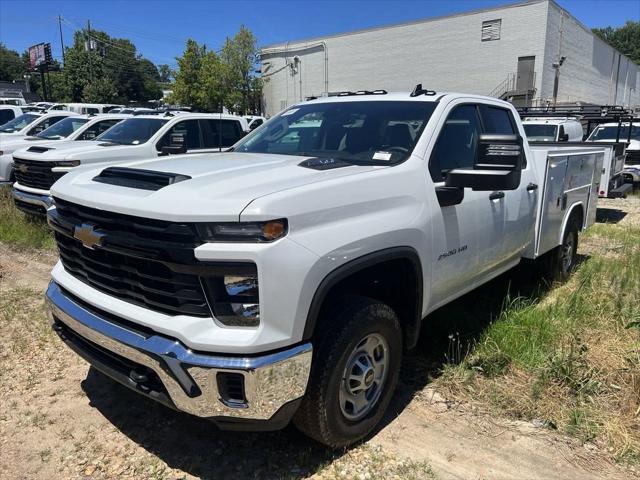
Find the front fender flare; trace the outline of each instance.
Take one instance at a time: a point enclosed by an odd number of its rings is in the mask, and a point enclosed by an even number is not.
[[[405,344],[409,349],[415,346],[418,339],[422,317],[423,296],[424,292],[423,283],[423,270],[418,252],[412,247],[405,246],[388,248],[370,253],[354,259],[338,267],[323,278],[315,292],[309,308],[302,340],[307,340],[311,339],[316,329],[323,303],[331,289],[341,281],[362,270],[390,260],[405,259],[410,261],[414,267],[416,280],[416,297],[413,317],[405,329],[406,335]]]

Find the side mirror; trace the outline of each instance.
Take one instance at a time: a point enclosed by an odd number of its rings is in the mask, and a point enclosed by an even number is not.
[[[84,140],[94,140],[97,136],[95,132],[93,131],[87,131],[84,135]]]
[[[484,134],[479,136],[476,159],[473,169],[454,169],[447,172],[445,180],[445,187],[469,188],[476,191],[515,190],[519,186],[524,159],[523,140],[519,135]]]
[[[183,134],[170,134],[170,146],[162,146],[161,152],[163,155],[178,154],[183,154],[187,152],[185,137]]]

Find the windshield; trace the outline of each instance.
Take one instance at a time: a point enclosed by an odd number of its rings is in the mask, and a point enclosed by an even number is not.
[[[589,141],[601,141],[606,140],[615,141],[618,130],[618,125],[613,126],[601,126],[595,129],[589,138]],[[619,141],[627,141],[629,134],[629,125],[620,127]],[[640,125],[633,125],[631,131],[631,140],[640,140]]]
[[[96,140],[126,145],[135,145],[142,144],[148,141],[168,120],[141,118],[130,118],[119,123],[102,134],[97,137]]]
[[[409,157],[424,127],[435,109],[437,103],[420,101],[383,101],[370,101],[326,102],[302,105],[288,109],[242,140],[235,146],[234,151],[256,153],[266,153],[327,158],[346,161],[350,163],[385,164],[401,162]]]
[[[557,125],[539,124],[530,124],[524,123],[523,125],[527,137],[529,141],[555,141],[556,139]]]
[[[39,118],[39,115],[27,113],[21,115],[10,121],[1,126],[0,127],[0,132],[5,133],[12,133],[20,130],[30,124],[38,118]]]
[[[81,126],[86,123],[88,119],[73,117],[68,117],[63,119],[36,135],[39,138],[55,140],[65,138],[67,137]]]

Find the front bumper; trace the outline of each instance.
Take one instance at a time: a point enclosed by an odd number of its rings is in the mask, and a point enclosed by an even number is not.
[[[52,327],[69,346],[99,370],[123,384],[170,407],[201,417],[210,418],[226,428],[246,428],[247,423],[256,422],[258,429],[262,429],[259,423],[278,417],[279,423],[286,424],[296,409],[288,408],[304,395],[311,366],[312,350],[311,344],[307,343],[284,350],[259,356],[226,356],[195,352],[187,348],[177,340],[169,338],[115,317],[85,303],[64,290],[52,280],[46,293]],[[229,374],[241,375],[244,401],[230,400],[220,380]],[[287,414],[283,423],[281,413],[285,410]]]
[[[14,188],[12,190],[12,194],[17,208],[27,213],[46,216],[46,210],[53,205],[52,197],[48,195],[30,193]]]

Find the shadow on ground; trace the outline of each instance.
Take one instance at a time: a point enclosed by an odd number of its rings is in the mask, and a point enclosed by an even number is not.
[[[93,406],[124,434],[169,465],[204,479],[239,478],[272,479],[307,477],[345,452],[331,452],[310,441],[291,426],[279,432],[265,433],[222,432],[209,422],[165,408],[113,382],[92,368],[82,386]],[[387,425],[403,411],[417,392],[440,374],[444,363],[460,363],[488,325],[498,317],[507,298],[524,297],[535,300],[548,290],[548,285],[542,281],[537,267],[532,264],[523,264],[518,267],[430,315],[426,321],[418,347],[404,358],[398,392],[379,429]]]
[[[624,219],[627,213],[619,209],[598,207],[596,211],[596,223],[609,223],[615,224],[619,223],[623,219]]]

